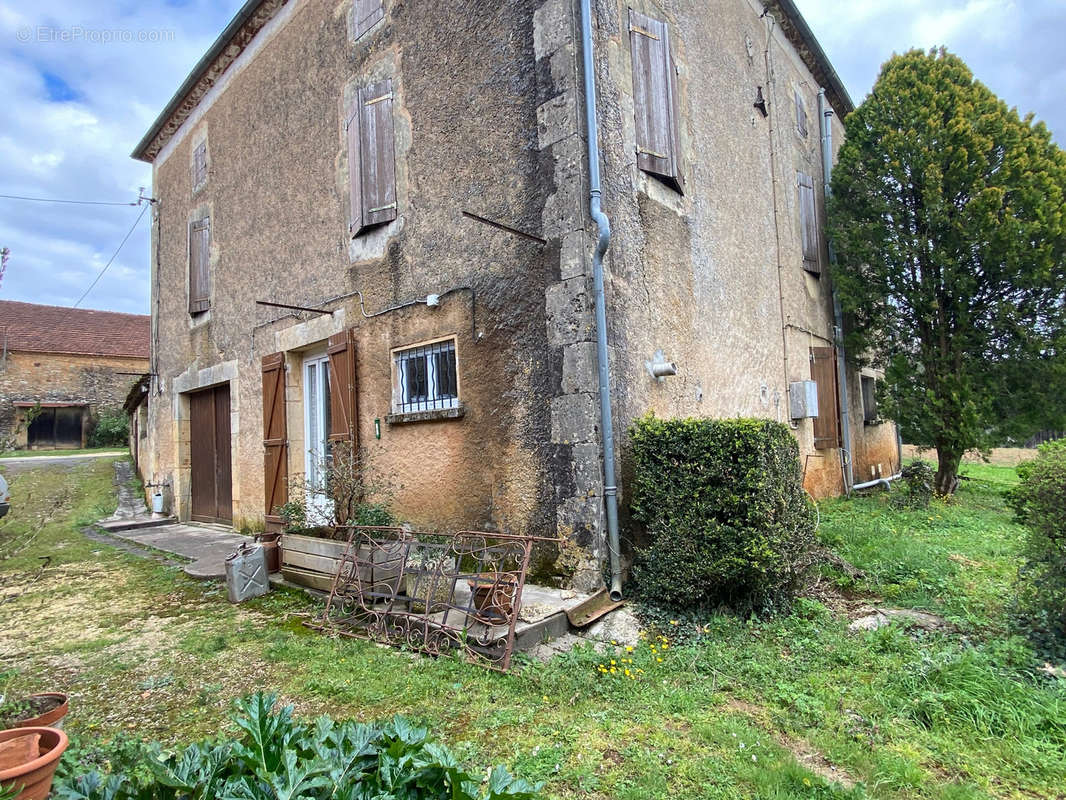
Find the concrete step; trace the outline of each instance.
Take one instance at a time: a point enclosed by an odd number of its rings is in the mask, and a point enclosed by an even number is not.
[[[136,530],[174,524],[177,518],[171,516],[165,517],[143,516],[139,515],[132,517],[104,520],[97,523],[97,527],[107,532],[112,532]]]

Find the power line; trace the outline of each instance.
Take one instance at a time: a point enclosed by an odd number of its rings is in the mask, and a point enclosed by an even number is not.
[[[93,201],[75,200],[32,197],[0,194],[0,198],[4,199],[37,202],[89,205],[112,206],[133,206],[140,205],[140,202],[115,202]]]
[[[141,211],[134,223],[123,239],[114,253],[94,280],[75,304],[74,308],[78,307],[104,274],[117,257],[122,248],[130,237],[145,213],[152,204],[148,203],[143,206]]]

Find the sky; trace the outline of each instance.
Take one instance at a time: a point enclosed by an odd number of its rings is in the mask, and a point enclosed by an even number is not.
[[[94,0],[93,4],[68,0],[0,1],[0,195],[134,204],[142,186],[150,193],[151,167],[128,156],[188,73],[241,5],[241,0]],[[1047,123],[1059,143],[1066,141],[1066,107],[1061,99],[1066,80],[1066,61],[1060,41],[1066,26],[1066,0],[795,0],[857,104],[868,93],[883,62],[895,52],[944,45],[964,59],[981,81],[1022,114],[1032,111]],[[80,306],[144,314],[149,310],[149,216],[136,206],[58,204],[0,199],[0,246],[11,249],[8,267],[0,283],[0,298],[70,307],[84,295],[129,233],[129,239]]]

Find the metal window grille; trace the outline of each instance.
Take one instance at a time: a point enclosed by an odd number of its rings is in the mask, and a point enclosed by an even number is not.
[[[454,339],[396,352],[395,356],[399,387],[396,410],[401,413],[452,408],[458,406],[458,388],[455,345]]]

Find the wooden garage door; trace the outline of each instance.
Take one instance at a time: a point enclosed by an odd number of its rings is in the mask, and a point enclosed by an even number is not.
[[[230,394],[228,385],[222,385],[190,395],[191,440],[191,517],[194,521],[232,523],[230,424]]]

